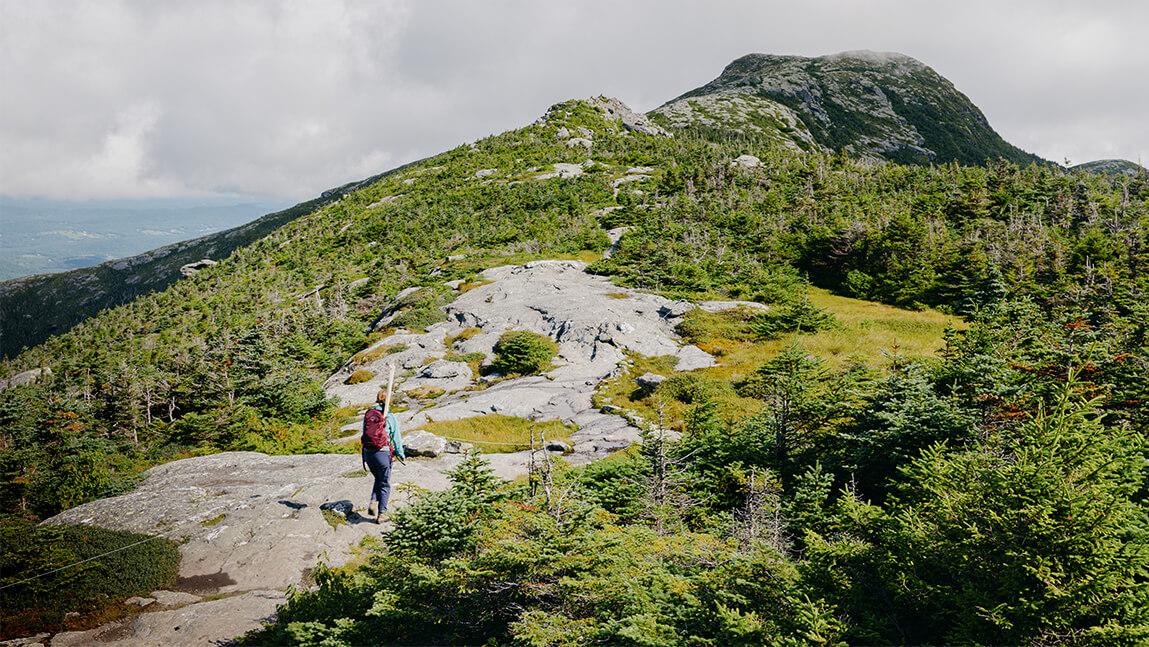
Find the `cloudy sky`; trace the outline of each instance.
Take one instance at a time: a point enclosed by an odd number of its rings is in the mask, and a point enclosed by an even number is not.
[[[1149,3],[1132,0],[1041,0],[930,2],[921,0],[573,1],[398,1],[388,2],[196,0],[192,2],[0,0],[0,195],[84,199],[240,194],[295,199],[533,120],[555,101],[594,94],[614,95],[643,111],[715,77],[730,60],[750,52],[818,55],[853,49],[900,51],[928,63],[970,97],[1008,141],[1047,158],[1075,163],[1112,156],[1149,162],[1149,37]]]

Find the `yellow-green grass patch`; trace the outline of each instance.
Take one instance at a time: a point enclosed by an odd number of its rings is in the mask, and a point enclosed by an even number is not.
[[[578,428],[557,420],[533,421],[524,418],[493,414],[448,421],[433,421],[426,423],[419,428],[430,433],[446,438],[475,444],[476,449],[484,453],[498,453],[518,451],[529,448],[532,426],[537,439],[544,435],[547,441],[559,440],[566,441]]]
[[[634,379],[648,372],[668,376],[674,375],[672,356],[654,357],[632,356],[630,366],[617,377],[600,385],[595,400],[597,405],[611,404],[632,411],[651,423],[657,421],[660,405],[665,426],[680,430],[686,413],[693,404],[670,396],[684,391],[706,392],[717,405],[719,415],[731,422],[761,411],[762,404],[757,400],[740,396],[728,386],[742,381],[788,346],[795,344],[826,362],[831,369],[841,368],[853,362],[861,362],[876,368],[884,366],[892,354],[907,358],[932,358],[943,345],[945,329],[963,326],[961,318],[930,310],[914,311],[835,295],[812,287],[809,292],[810,303],[833,314],[836,320],[835,327],[812,334],[785,334],[773,340],[758,340],[748,324],[757,311],[740,309],[716,313],[694,310],[689,313],[679,328],[686,338],[717,358],[718,366],[692,372],[692,379],[677,378],[673,388],[640,389]]]
[[[447,348],[451,348],[458,342],[469,340],[481,332],[481,327],[473,326],[464,329],[456,334],[447,336],[444,340],[444,343]]]
[[[354,365],[365,364],[376,360],[387,355],[401,352],[407,349],[407,345],[398,344],[396,345],[381,345],[361,351],[353,356],[351,362]]]

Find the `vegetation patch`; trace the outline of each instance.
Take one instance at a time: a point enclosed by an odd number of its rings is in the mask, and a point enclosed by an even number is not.
[[[338,530],[339,526],[349,525],[345,515],[334,509],[322,508],[321,512],[326,522],[333,530]]]
[[[348,471],[341,474],[340,476],[344,478],[359,478],[367,476],[371,473],[368,470],[360,468],[360,469]]]
[[[536,374],[547,371],[558,351],[558,344],[547,336],[529,331],[508,331],[502,335],[494,347],[495,357],[491,370],[504,376],[515,376]]]
[[[37,525],[24,519],[4,515],[0,520],[0,639],[9,639],[45,631],[52,632],[87,628],[127,613],[119,606],[126,598],[173,586],[178,574],[179,552],[176,543],[161,538],[82,525]],[[98,556],[95,560],[52,573],[56,569]],[[68,617],[72,611],[81,615]]]
[[[424,330],[431,325],[443,321],[444,315],[442,308],[451,303],[457,295],[456,292],[440,284],[424,287],[401,300],[399,305],[402,309],[400,314],[390,321],[391,326],[419,331]]]
[[[428,385],[424,385],[419,387],[405,391],[403,392],[410,397],[423,400],[434,399],[440,397],[445,393],[444,389]]]
[[[537,439],[545,435],[548,441],[566,441],[578,428],[572,425],[566,425],[557,420],[533,421],[518,417],[495,414],[491,414],[448,421],[435,421],[424,424],[421,429],[442,437],[474,443],[479,451],[486,453],[498,453],[518,451],[529,448],[532,429]]]
[[[351,362],[354,365],[366,364],[388,355],[398,353],[407,350],[407,346],[403,344],[395,344],[393,345],[382,345],[367,349],[356,354],[352,357]]]
[[[355,371],[347,377],[344,383],[350,385],[358,384],[367,382],[375,377],[375,373],[369,370],[361,369]]]
[[[465,282],[459,285],[458,292],[461,294],[465,293],[469,291],[492,283],[492,280],[478,280],[472,281]]]
[[[660,414],[668,428],[683,430],[690,407],[701,401],[712,401],[720,418],[731,422],[762,412],[761,400],[741,394],[732,387],[752,377],[757,369],[794,344],[834,369],[854,364],[864,364],[876,369],[887,365],[895,357],[900,361],[930,359],[943,346],[945,330],[962,325],[960,318],[929,310],[914,311],[834,295],[822,289],[810,288],[808,304],[792,309],[784,305],[767,313],[757,309],[739,308],[713,313],[696,308],[686,314],[677,329],[684,339],[717,357],[718,366],[682,374],[674,374],[674,356],[656,357],[632,356],[623,374],[601,384],[596,394],[596,404],[611,404],[633,411],[648,422],[658,421]],[[647,372],[669,377],[654,390],[639,388],[634,380]],[[809,334],[803,327],[828,324],[832,317],[833,326]],[[795,322],[801,322],[797,330],[787,330]]]
[[[456,334],[447,336],[444,340],[444,344],[447,348],[451,348],[457,343],[469,340],[480,333],[482,329],[476,326],[472,326],[464,329],[457,333]]]
[[[481,352],[473,352],[461,354],[450,350],[444,357],[447,361],[457,361],[467,363],[471,370],[473,375],[480,375],[482,362],[486,359],[486,355]]]
[[[222,513],[212,518],[200,522],[200,525],[206,527],[210,527],[218,524],[226,518],[226,514],[222,514]]]

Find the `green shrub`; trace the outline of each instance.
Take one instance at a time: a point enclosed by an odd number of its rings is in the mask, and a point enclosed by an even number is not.
[[[527,375],[539,373],[547,369],[558,350],[557,343],[545,336],[527,331],[508,331],[502,335],[494,348],[495,354],[492,370],[503,375]]]
[[[729,382],[707,377],[696,373],[680,373],[671,376],[656,387],[655,394],[661,397],[675,400],[687,404],[692,404],[721,395],[728,395],[733,394],[733,388]]]
[[[351,385],[363,383],[368,381],[375,377],[375,373],[369,370],[361,369],[353,372],[344,382],[346,384]]]
[[[454,300],[456,293],[442,285],[438,285],[423,288],[405,297],[399,304],[402,309],[401,313],[390,322],[391,326],[413,330],[423,330],[427,327],[444,320],[444,313],[442,308]]]
[[[759,314],[751,322],[750,327],[758,336],[764,339],[774,339],[785,333],[795,332],[808,334],[831,328],[836,325],[836,319],[832,314],[804,300],[784,306],[776,311],[770,311]]]
[[[56,631],[84,624],[84,617],[65,623],[67,613],[100,614],[129,597],[172,586],[178,574],[179,552],[175,543],[156,537],[133,546],[149,536],[88,526],[72,525],[52,525],[38,526],[27,520],[5,516],[0,518],[0,626],[0,640],[45,631]],[[55,572],[49,571],[101,555],[98,559]],[[21,581],[39,575],[27,582]]]

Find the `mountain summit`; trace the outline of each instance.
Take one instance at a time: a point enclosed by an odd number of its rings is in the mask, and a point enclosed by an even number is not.
[[[821,148],[902,163],[958,162],[977,165],[999,157],[1022,164],[1042,160],[1009,144],[991,127],[983,113],[949,81],[921,62],[904,54],[866,51],[854,51],[813,58],[749,53],[727,65],[718,78],[655,109],[651,116],[668,126],[681,127],[695,125],[723,130],[750,131],[801,149]]]

